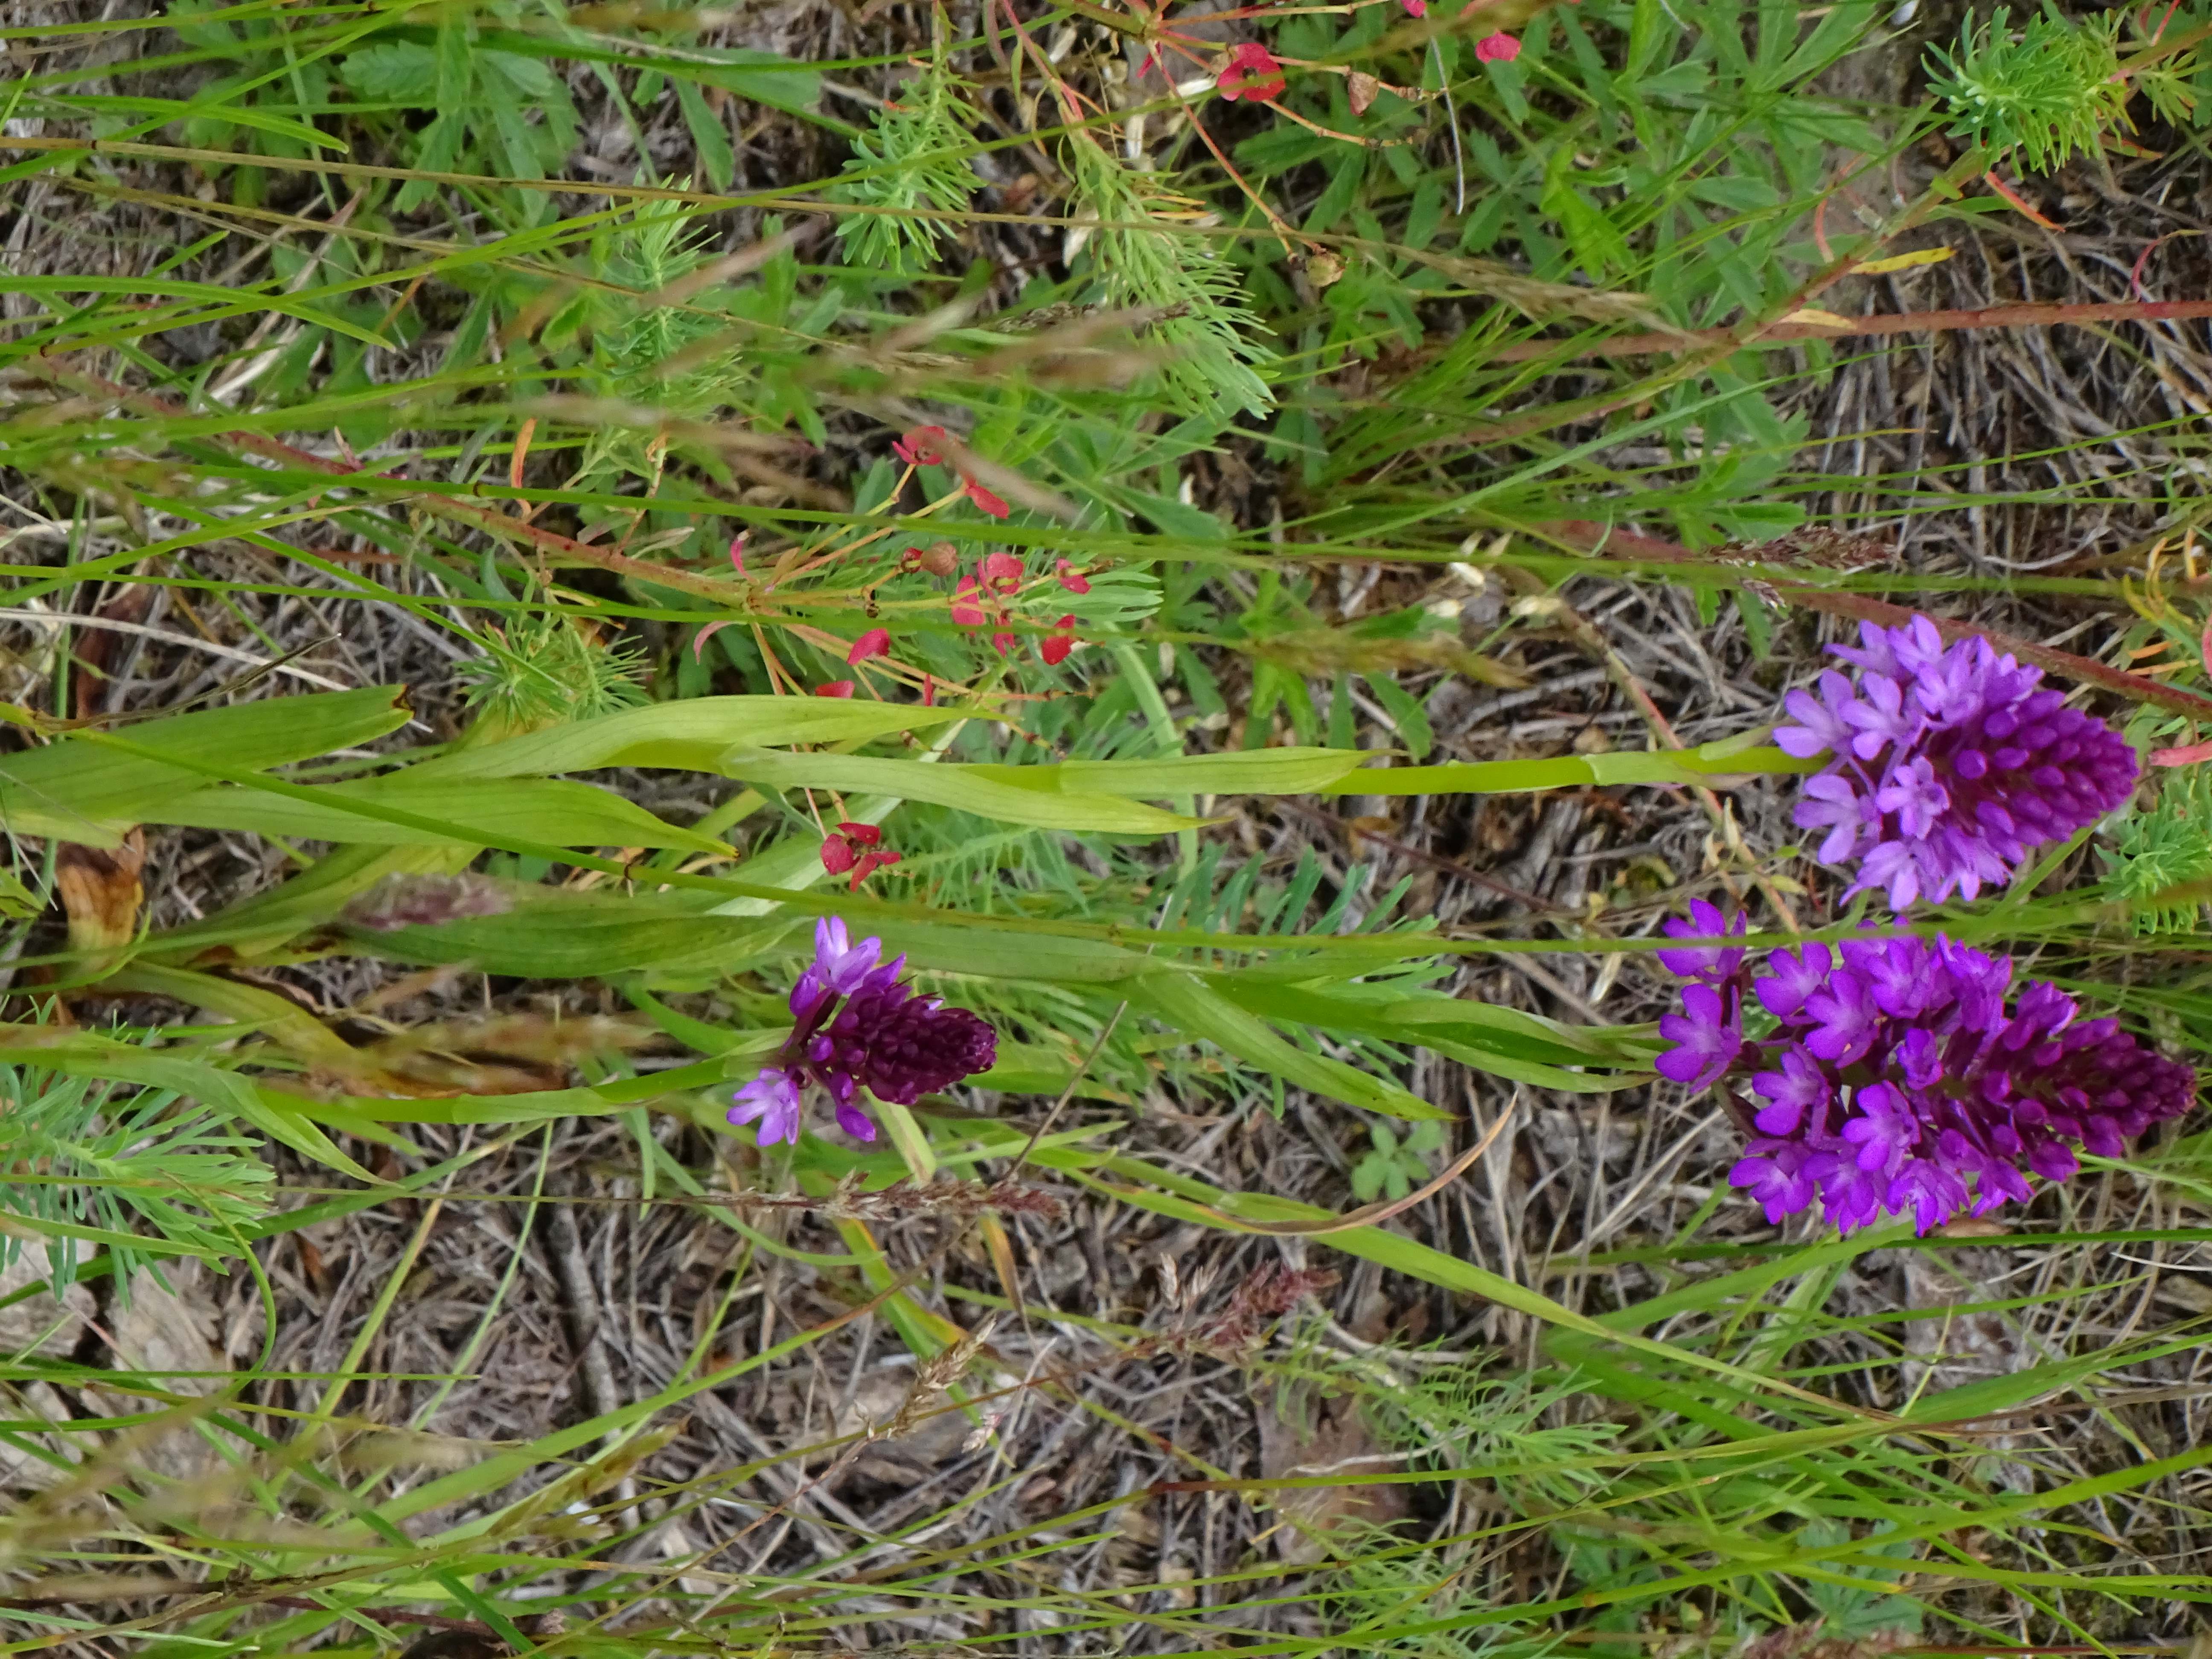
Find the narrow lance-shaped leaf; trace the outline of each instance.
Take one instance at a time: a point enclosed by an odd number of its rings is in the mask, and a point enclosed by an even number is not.
[[[1066,793],[1045,788],[1020,787],[975,767],[847,755],[793,754],[740,747],[727,751],[721,758],[722,769],[750,783],[774,787],[805,787],[884,793],[961,810],[998,821],[1065,830],[1152,836],[1196,826],[1202,821],[1164,811],[1115,795]],[[1002,775],[1010,769],[992,768],[990,773]]]
[[[255,771],[361,744],[403,725],[410,714],[401,687],[378,687],[357,691],[271,698],[125,726],[131,753],[89,734],[64,738],[52,745],[0,759],[0,825],[17,834],[52,836],[110,848],[119,844],[120,830],[136,823],[162,821],[155,816],[165,801],[202,783],[195,762]]]

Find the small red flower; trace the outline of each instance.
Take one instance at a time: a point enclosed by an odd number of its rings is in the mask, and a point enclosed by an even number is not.
[[[890,637],[886,629],[878,628],[865,632],[855,641],[848,655],[848,665],[857,665],[868,659],[887,654],[890,648]]]
[[[1500,31],[1477,41],[1474,53],[1480,62],[1510,62],[1516,58],[1521,50],[1521,45],[1516,37]]]
[[[968,628],[981,627],[985,620],[985,615],[979,603],[981,592],[976,577],[964,574],[958,581],[951,607],[951,618],[956,625]]]
[[[963,487],[968,498],[981,510],[995,519],[1005,520],[1009,517],[1010,510],[1007,503],[980,483],[969,479]]]
[[[1225,100],[1270,101],[1282,94],[1287,83],[1280,64],[1264,46],[1254,41],[1236,46],[1216,79],[1217,90]]]
[[[1053,632],[1039,643],[1040,656],[1047,665],[1056,666],[1064,661],[1070,653],[1075,642],[1073,629],[1076,619],[1072,613],[1061,617],[1055,624]]]
[[[1016,637],[1012,633],[1001,631],[994,633],[990,638],[994,649],[1002,656],[1009,654],[1016,643]]]
[[[848,886],[848,891],[856,891],[860,884],[877,867],[895,865],[902,861],[902,854],[891,849],[869,850],[860,856],[858,867],[854,870]]]
[[[1426,9],[1425,0],[1401,0],[1408,15],[1417,19],[1425,18]]]
[[[942,426],[931,425],[912,428],[893,443],[894,453],[909,466],[940,465],[945,459],[945,446],[950,441],[949,434]]]
[[[1083,574],[1076,570],[1070,561],[1061,558],[1055,562],[1055,576],[1060,585],[1068,592],[1079,595],[1087,594],[1091,587],[1090,582]]]
[[[824,838],[820,855],[825,872],[834,875],[852,872],[848,890],[855,890],[874,869],[902,861],[899,852],[879,847],[883,833],[878,826],[845,820]]]
[[[1000,593],[1011,594],[1019,588],[1024,574],[1024,564],[1017,556],[998,551],[987,556],[981,562],[981,574],[985,584]]]
[[[855,683],[851,680],[841,680],[823,684],[815,688],[813,695],[820,697],[835,698],[850,698],[854,695]]]

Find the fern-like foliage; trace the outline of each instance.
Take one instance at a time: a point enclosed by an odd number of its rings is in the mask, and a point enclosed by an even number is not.
[[[975,144],[969,130],[981,119],[941,58],[933,59],[902,91],[899,99],[878,108],[872,134],[854,140],[854,154],[827,192],[828,200],[866,210],[842,216],[837,230],[848,263],[884,276],[918,276],[936,261],[940,240],[957,234],[951,216],[967,210],[978,182],[967,157]]]
[[[2078,151],[2095,152],[2109,129],[2128,125],[2124,107],[2130,88],[2118,77],[2119,9],[2074,21],[2051,8],[2029,18],[2015,35],[2010,27],[2008,9],[2001,7],[1979,27],[1969,18],[1954,53],[1931,47],[1929,65],[1932,88],[1948,105],[1956,121],[1951,133],[1995,151],[2017,151],[2032,169],[2048,173]]]
[[[507,629],[490,625],[477,638],[485,653],[457,666],[470,706],[495,723],[519,731],[611,713],[648,700],[638,679],[643,665],[638,647],[601,645],[586,631],[589,625],[555,608],[524,611]]]
[[[211,1258],[239,1253],[240,1231],[267,1213],[271,1176],[253,1141],[230,1134],[216,1114],[162,1090],[129,1091],[89,1079],[9,1067],[0,1069],[0,1160],[11,1174],[0,1186],[0,1209],[19,1223],[0,1234],[0,1264],[12,1264],[23,1249],[22,1233],[46,1234],[51,1284],[58,1291],[75,1277],[78,1262],[77,1242],[56,1231],[56,1224],[103,1230],[118,1285],[127,1285],[135,1269],[170,1254],[116,1242],[125,1235],[149,1235]]]
[[[2146,934],[2182,930],[2195,926],[2202,907],[2197,902],[2161,902],[2157,896],[2179,884],[2212,878],[2212,774],[2200,767],[2169,776],[2154,805],[2118,821],[2112,831],[2113,846],[2104,854],[2107,863],[2106,890],[2112,898],[2129,906],[2137,933]]]
[[[1080,203],[1099,222],[1087,241],[1092,272],[1109,307],[1148,308],[1159,313],[1146,331],[1156,357],[1158,389],[1171,405],[1185,414],[1259,412],[1271,406],[1273,397],[1261,372],[1274,356],[1256,337],[1259,322],[1249,309],[1238,274],[1219,244],[1197,228],[1208,212],[1202,204],[1177,193],[1159,176],[1127,170],[1095,142],[1077,137],[1066,149]]]
[[[587,337],[587,356],[578,381],[591,394],[656,409],[679,421],[708,420],[734,402],[754,377],[744,355],[736,349],[686,351],[730,327],[723,290],[710,289],[672,304],[664,298],[672,286],[693,275],[710,255],[686,203],[665,199],[642,203],[633,218],[595,235],[592,249],[592,269],[605,288],[584,295],[552,321],[543,337],[555,346]],[[593,429],[572,485],[587,485],[618,471],[651,478],[659,476],[653,450],[658,434],[617,423]],[[667,180],[667,188],[689,190],[690,180]],[[621,293],[638,296],[634,300],[608,298]]]
[[[2201,7],[2176,5],[2171,10],[2156,8],[2132,17],[2139,32],[2128,41],[2130,57],[2137,58],[2129,75],[2133,88],[2142,94],[2158,118],[2180,128],[2198,125],[2201,108],[2209,80],[2197,40],[2212,19]],[[2136,54],[2159,51],[2160,55],[2144,62]],[[2168,43],[2191,42],[2174,49]]]
[[[1614,1423],[1561,1424],[1547,1421],[1568,1390],[1540,1386],[1526,1375],[1500,1378],[1473,1365],[1420,1364],[1409,1373],[1339,1357],[1337,1364],[1357,1376],[1369,1401],[1369,1419],[1381,1444],[1407,1455],[1412,1468],[1480,1468],[1500,1472],[1494,1483],[1500,1499],[1516,1515],[1552,1514],[1574,1508],[1608,1483],[1602,1461],[1615,1452],[1621,1429]],[[1348,1542],[1319,1586],[1316,1601],[1346,1651],[1402,1656],[1408,1659],[1542,1659],[1557,1638],[1519,1633],[1504,1627],[1435,1630],[1486,1604],[1481,1575],[1468,1572],[1463,1551],[1377,1532]]]

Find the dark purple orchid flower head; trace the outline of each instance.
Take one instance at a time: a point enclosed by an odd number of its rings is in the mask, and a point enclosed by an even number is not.
[[[1918,617],[1893,629],[1864,623],[1860,647],[1829,647],[1858,671],[1855,677],[1826,670],[1813,689],[1791,691],[1784,707],[1796,723],[1777,728],[1775,742],[1795,757],[1831,756],[1827,768],[1808,779],[1794,817],[1799,827],[1826,832],[1815,855],[1826,864],[1859,863],[1849,895],[1880,889],[1899,912],[1920,897],[1939,902],[2004,883],[2041,846],[2066,838],[2125,802],[2139,771],[2134,750],[2110,726],[2086,714],[2061,707],[2061,693],[2040,688],[2041,672],[1974,637],[1946,646],[1931,620]]]
[[[1662,951],[1696,957],[1680,1012],[1663,1018],[1659,1029],[1674,1046],[1656,1062],[1660,1073],[1694,1088],[1741,1079],[1758,1103],[1729,1094],[1749,1142],[1729,1179],[1759,1200],[1772,1223],[1819,1204],[1826,1220],[1848,1231],[1887,1215],[1911,1215],[1923,1234],[1966,1210],[1978,1215],[2030,1195],[2028,1175],[2062,1181],[2078,1170],[2077,1149],[2111,1158],[2155,1122],[2185,1116],[2197,1098],[2195,1070],[2155,1054],[2108,1018],[2083,1020],[2074,1000],[2045,981],[2013,992],[2013,963],[1937,936],[1934,939],[1854,939],[1773,951],[1758,971],[1742,966],[1742,952]],[[1753,1001],[1776,1022],[1769,1035],[1746,1037],[1742,1012]],[[1676,934],[1723,935],[1717,912],[1678,930]],[[1726,970],[1701,958],[1735,956]]]
[[[830,1096],[840,1127],[858,1139],[872,1140],[877,1131],[858,1097],[862,1087],[882,1101],[907,1104],[994,1065],[997,1036],[989,1024],[969,1011],[945,1006],[939,998],[917,995],[897,981],[906,959],[881,962],[881,941],[872,937],[853,945],[842,918],[817,921],[816,958],[794,983],[790,998],[794,1029],[773,1062],[736,1093],[727,1117],[734,1125],[757,1121],[760,1145],[797,1142],[806,1085],[819,1085]]]

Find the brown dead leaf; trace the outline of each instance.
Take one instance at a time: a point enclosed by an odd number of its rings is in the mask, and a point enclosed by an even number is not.
[[[420,1025],[362,1045],[356,1052],[360,1066],[377,1076],[381,1088],[396,1095],[437,1097],[463,1095],[495,1095],[561,1089],[569,1084],[569,1067],[578,1060],[635,1050],[662,1040],[658,1030],[642,1022],[596,1015],[556,1020],[535,1012]]]
[[[139,879],[145,856],[143,830],[133,825],[115,849],[100,849],[72,843],[61,843],[57,854],[56,882],[67,915],[70,942],[74,950],[95,957],[113,953],[133,939],[144,891]]]
[[[1352,112],[1356,116],[1363,116],[1372,105],[1382,89],[1382,83],[1376,76],[1353,70],[1347,77],[1348,100]]]
[[[1346,1526],[1389,1526],[1410,1515],[1407,1488],[1401,1484],[1360,1484],[1358,1474],[1390,1472],[1401,1466],[1376,1440],[1352,1397],[1287,1393],[1270,1387],[1255,1393],[1255,1404],[1261,1435],[1261,1474],[1269,1480],[1334,1476],[1345,1485],[1291,1487],[1274,1494],[1279,1526],[1272,1534],[1283,1561],[1296,1566],[1311,1566],[1333,1552],[1328,1534]]]

